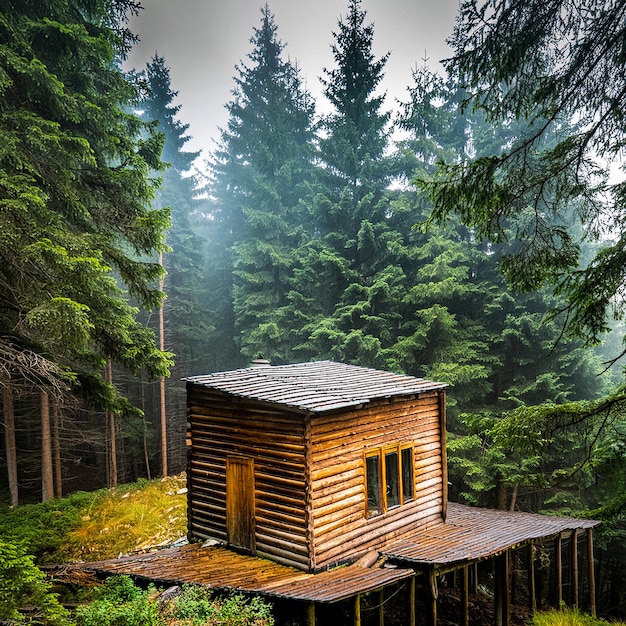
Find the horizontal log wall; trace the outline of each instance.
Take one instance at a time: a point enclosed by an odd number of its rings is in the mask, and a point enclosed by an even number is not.
[[[311,503],[314,549],[314,569],[318,570],[337,562],[355,557],[371,549],[381,548],[408,527],[424,527],[441,520],[443,501],[440,414],[439,395],[435,392],[414,399],[373,403],[364,409],[324,416],[313,416],[311,420]],[[364,450],[409,442],[414,442],[414,460],[416,479],[414,500],[370,518],[366,518]]]
[[[198,385],[191,385],[188,392],[188,419],[190,426],[191,447],[188,464],[189,508],[189,534],[191,538],[226,540],[226,456],[231,455],[243,455],[254,459],[256,548],[258,554],[266,555],[279,562],[305,569],[309,568],[306,515],[304,417],[249,401],[241,401]]]

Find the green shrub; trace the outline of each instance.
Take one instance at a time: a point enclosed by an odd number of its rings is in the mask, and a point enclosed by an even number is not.
[[[223,595],[217,594],[207,587],[199,585],[184,585],[181,594],[175,597],[163,610],[163,617],[179,626],[273,626],[274,622],[270,605],[258,597],[247,598],[238,593]]]
[[[134,584],[130,577],[123,575],[109,578],[102,587],[97,590],[93,602],[77,609],[76,620],[77,626],[166,626],[171,623],[180,626],[274,626],[274,621],[270,605],[258,597],[248,598],[236,593],[223,596],[212,592],[208,587],[197,585],[184,585],[180,594],[167,601],[161,601],[153,585],[144,590]]]
[[[48,580],[43,572],[36,567],[32,556],[27,555],[22,547],[0,540],[0,619],[23,623],[43,624],[53,626],[65,626],[71,623],[68,612],[58,602],[57,595],[51,592],[52,583]],[[27,617],[20,612],[21,607],[29,607],[29,616]]]
[[[14,509],[5,506],[0,508],[0,534],[5,540],[25,546],[27,552],[35,557],[38,564],[58,562],[65,560],[63,545],[66,536],[81,525],[83,513],[107,492],[103,490],[91,493],[77,492],[65,498],[36,504],[28,504],[19,506]]]
[[[151,585],[146,591],[135,585],[130,577],[123,575],[109,578],[101,588],[96,591],[95,599],[89,604],[78,608],[76,614],[76,621],[79,626],[162,626],[162,622],[159,616],[159,607],[155,590]]]

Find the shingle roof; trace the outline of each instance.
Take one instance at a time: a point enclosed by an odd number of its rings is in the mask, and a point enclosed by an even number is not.
[[[428,381],[424,379],[380,370],[328,361],[319,361],[298,364],[273,366],[267,365],[253,366],[242,369],[186,378],[189,383],[215,389],[231,395],[289,407],[298,410],[318,413],[362,405],[376,399],[410,396],[447,387],[445,383]]]

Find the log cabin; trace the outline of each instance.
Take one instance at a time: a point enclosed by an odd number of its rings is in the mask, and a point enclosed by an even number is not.
[[[459,604],[455,624],[484,623],[484,616],[471,618],[469,597],[477,596],[480,571],[492,582],[494,626],[509,626],[512,593],[523,587],[528,609],[544,605],[546,598],[539,586],[550,587],[550,606],[569,604],[595,614],[595,586],[592,531],[598,521],[483,509],[448,502],[445,428],[446,384],[388,372],[327,361],[275,366],[260,360],[243,369],[188,378],[188,544],[148,554],[74,566],[103,575],[124,573],[140,579],[169,584],[192,583],[262,595],[278,603],[297,603],[299,620],[309,626],[328,620],[343,624],[347,602],[353,626],[360,626],[363,602],[378,611],[378,624],[383,624],[386,602],[403,588],[406,602],[403,624],[436,626],[441,583],[458,588]]]
[[[188,415],[190,446],[188,466],[188,527],[190,540],[215,539],[235,549],[262,556],[312,573],[356,559],[373,550],[380,550],[409,529],[425,528],[445,519],[447,499],[445,448],[445,384],[412,377],[326,361],[278,366],[259,361],[247,369],[188,378]]]
[[[215,541],[230,548],[318,575],[340,564],[357,562],[371,554],[418,577],[429,601],[431,623],[436,623],[439,578],[449,572],[460,573],[463,624],[469,623],[467,600],[470,586],[470,570],[488,559],[493,565],[496,625],[508,624],[510,592],[509,558],[512,550],[525,549],[530,609],[536,608],[535,554],[542,542],[552,543],[554,605],[561,606],[564,587],[570,589],[570,603],[578,606],[579,572],[578,544],[581,536],[586,537],[588,609],[595,614],[595,592],[592,537],[595,521],[472,508],[448,502],[445,401],[446,384],[369,368],[326,361],[274,366],[261,359],[245,369],[187,378],[189,437],[188,482],[188,539]],[[568,546],[568,571],[563,576],[563,544]],[[357,600],[368,584],[347,589]]]

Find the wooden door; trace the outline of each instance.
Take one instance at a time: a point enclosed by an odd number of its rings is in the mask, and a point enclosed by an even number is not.
[[[251,553],[255,553],[255,506],[254,483],[254,464],[253,459],[245,457],[228,457],[226,461],[226,513],[227,539],[230,546],[244,550]]]

